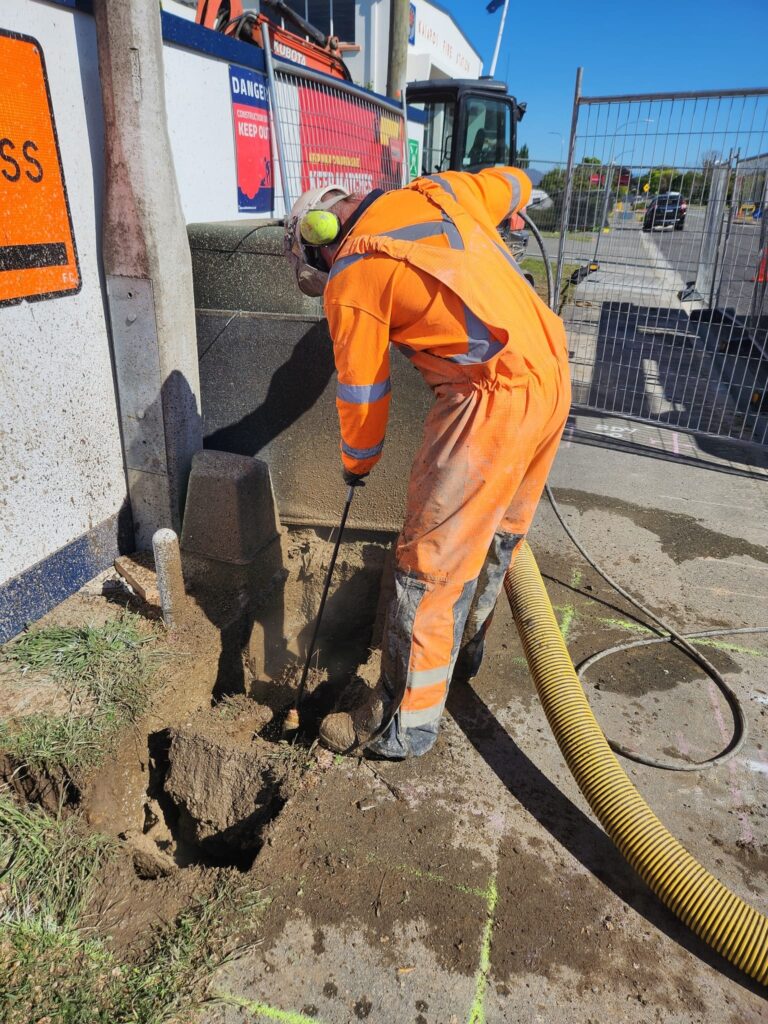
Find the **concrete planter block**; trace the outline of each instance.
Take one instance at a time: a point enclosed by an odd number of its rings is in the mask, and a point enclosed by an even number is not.
[[[268,467],[264,462],[251,457],[211,450],[203,450],[194,455],[188,489],[181,543],[184,552],[231,565],[246,566],[279,536],[280,524]]]

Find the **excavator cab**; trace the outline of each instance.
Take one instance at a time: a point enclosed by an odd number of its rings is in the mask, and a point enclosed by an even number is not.
[[[525,106],[509,95],[505,83],[482,77],[478,80],[433,80],[410,83],[407,87],[407,104],[423,111],[425,118],[421,173],[425,175],[447,170],[477,171],[485,167],[512,164],[516,157],[516,125],[524,116]]]

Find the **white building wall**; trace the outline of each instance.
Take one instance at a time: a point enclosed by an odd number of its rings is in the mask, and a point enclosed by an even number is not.
[[[165,44],[164,51],[166,102],[169,134],[184,215],[188,223],[237,219],[247,216],[238,212],[237,197],[237,183],[228,62],[205,57],[185,49]]]
[[[2,0],[0,27],[35,37],[43,50],[83,284],[79,293],[31,303],[26,301],[0,309],[0,584],[119,513],[127,497],[105,315],[99,257],[103,179],[103,133],[94,21],[91,17],[35,0]]]
[[[415,40],[408,48],[407,81],[413,81],[434,78],[479,78],[483,70],[482,59],[469,42],[451,16],[427,0],[412,0],[415,11]],[[356,42],[361,45],[361,53],[345,55],[345,60],[355,81],[380,93],[386,91],[389,44],[390,0],[362,0],[357,4],[356,25]]]

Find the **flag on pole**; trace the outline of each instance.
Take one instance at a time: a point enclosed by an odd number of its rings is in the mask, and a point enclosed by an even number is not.
[[[497,10],[504,5],[505,0],[491,0],[488,4],[486,9],[488,13],[493,13]]]

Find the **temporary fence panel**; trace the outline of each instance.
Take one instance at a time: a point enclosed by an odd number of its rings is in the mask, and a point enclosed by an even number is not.
[[[365,193],[377,188],[388,189],[400,187],[408,176],[408,148],[402,106],[345,82],[335,80],[304,67],[273,59],[267,54],[274,132],[281,172],[275,195],[275,216],[281,216],[304,190],[338,181],[351,192]]]
[[[582,96],[578,77],[567,168],[541,179],[558,226],[558,300],[570,339],[574,403],[577,408],[709,435],[768,445],[768,308],[766,304],[766,180],[768,165],[768,89],[594,97]],[[543,227],[547,216],[533,208],[533,216]]]

